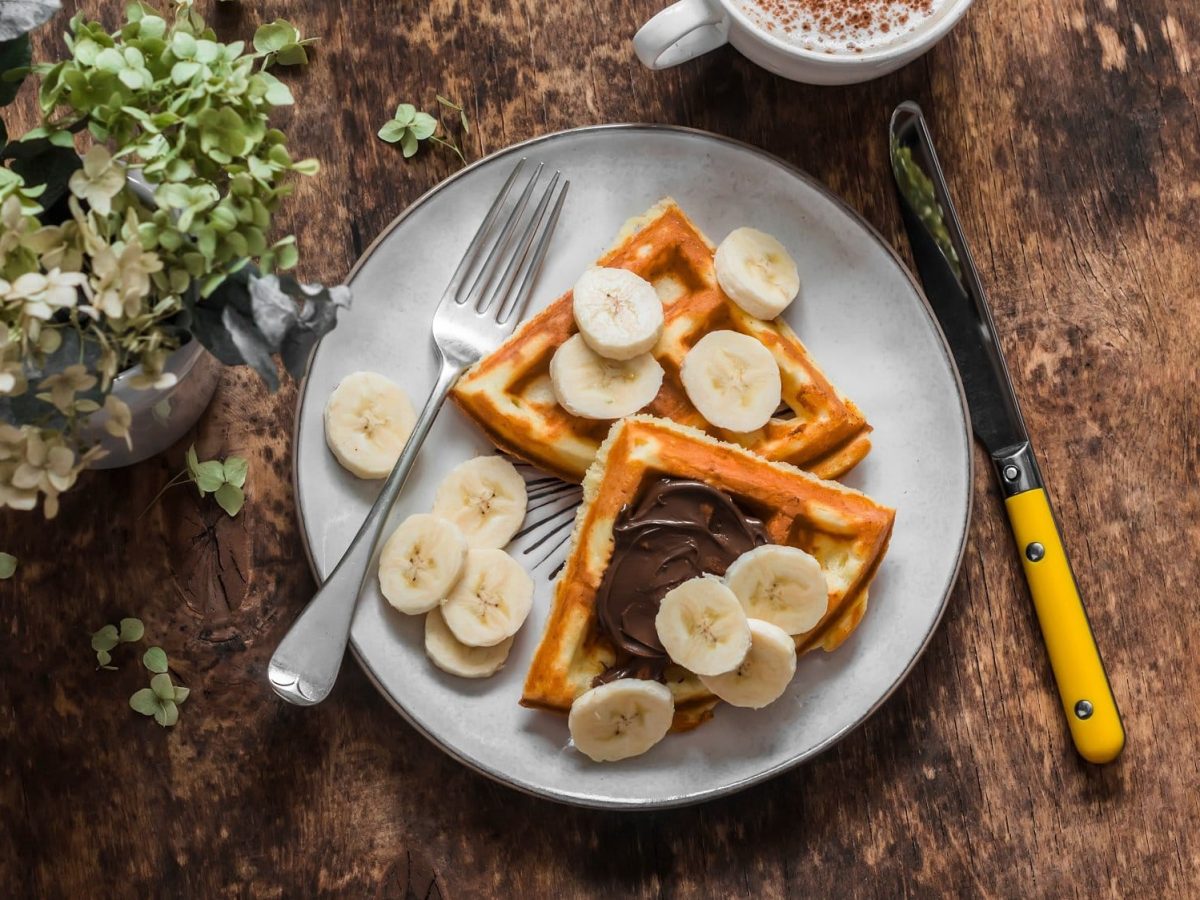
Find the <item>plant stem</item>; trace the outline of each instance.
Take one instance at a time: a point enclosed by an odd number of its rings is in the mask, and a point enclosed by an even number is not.
[[[190,476],[186,467],[164,485],[138,516],[139,519],[147,513],[153,506],[165,493],[169,489],[174,486],[184,483],[182,479],[186,479]]]

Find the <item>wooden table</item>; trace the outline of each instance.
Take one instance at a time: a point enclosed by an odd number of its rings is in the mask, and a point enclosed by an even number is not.
[[[471,158],[555,129],[612,121],[676,122],[747,140],[806,169],[841,195],[906,254],[886,160],[885,121],[896,102],[915,97],[926,109],[991,297],[1004,344],[1130,734],[1124,759],[1104,770],[1081,763],[1070,748],[1021,573],[982,451],[969,549],[944,623],[912,676],[865,726],[809,765],[738,796],[691,809],[631,816],[562,808],[498,786],[443,756],[394,713],[351,663],[327,704],[301,711],[275,699],[263,674],[271,651],[313,589],[297,529],[290,479],[294,386],[270,396],[248,371],[228,371],[194,436],[202,455],[238,452],[250,458],[249,501],[237,520],[180,489],[139,517],[152,495],[180,468],[187,443],[132,469],[88,475],[49,525],[33,514],[0,515],[0,547],[20,557],[18,577],[0,584],[0,883],[10,896],[305,896],[313,894],[451,896],[1196,896],[1200,889],[1200,733],[1196,585],[1200,533],[1197,257],[1200,209],[1200,8],[1172,0],[981,0],[951,36],[921,61],[872,84],[837,89],[800,86],[765,74],[728,48],[677,69],[653,74],[634,61],[628,38],[663,0],[421,0],[202,4],[223,38],[249,37],[257,23],[284,15],[321,40],[306,71],[284,72],[299,101],[279,118],[299,151],[321,158],[323,174],[302,183],[281,224],[299,234],[303,276],[338,281],[374,235],[411,201],[459,166],[450,154],[427,150],[410,163],[373,135],[400,100],[432,107],[437,92],[464,100],[475,124]],[[162,730],[124,705],[142,677],[128,656],[119,672],[96,672],[87,634],[122,615],[140,615],[193,690],[177,728]],[[60,52],[61,19],[37,37],[42,58]]]

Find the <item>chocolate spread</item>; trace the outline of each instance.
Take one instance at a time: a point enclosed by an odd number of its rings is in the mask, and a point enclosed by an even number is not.
[[[674,587],[702,573],[721,575],[740,554],[770,541],[761,521],[746,514],[728,494],[698,481],[663,477],[651,483],[636,503],[623,507],[615,522],[613,552],[595,599],[599,626],[617,650],[617,662],[596,679],[598,683],[624,677],[658,678],[669,661],[656,633],[655,620],[662,597]]]

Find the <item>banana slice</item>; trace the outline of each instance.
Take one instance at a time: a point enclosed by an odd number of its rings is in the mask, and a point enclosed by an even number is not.
[[[493,646],[483,647],[468,646],[459,641],[449,629],[439,608],[434,608],[427,614],[425,622],[425,650],[430,659],[437,667],[450,674],[466,678],[486,678],[496,673],[506,661],[514,639],[510,637]]]
[[[462,532],[471,548],[501,548],[507,545],[523,523],[527,505],[527,494],[524,480],[509,461],[496,455],[472,458],[454,468],[438,486],[432,513],[451,522]]]
[[[551,359],[550,368],[551,383],[558,403],[572,415],[590,419],[613,420],[634,414],[654,400],[661,386],[664,372],[661,366],[651,354],[644,353],[627,360],[613,360],[602,357],[589,347],[581,334],[576,334],[561,345]]]
[[[571,736],[576,748],[596,762],[617,761],[645,753],[667,734],[674,716],[674,704],[670,689],[656,681],[637,679],[620,679],[591,689],[574,700],[570,711],[568,723]]]
[[[688,398],[705,419],[714,426],[736,432],[749,432],[764,426],[780,403],[782,386],[779,367],[769,350],[754,338],[738,332],[724,330],[709,332],[688,351],[681,366],[681,379]]]
[[[652,285],[627,269],[595,267],[586,271],[573,287],[573,312],[575,321],[586,343],[599,355],[612,360],[628,360],[652,349],[662,334],[664,324],[663,305]]]
[[[657,635],[671,660],[698,675],[714,675],[732,671],[743,661],[750,646],[751,636],[746,615],[736,596],[722,581],[712,575],[703,575],[685,582],[670,591],[663,597],[655,622]]]
[[[390,604],[399,611],[411,615],[425,613],[439,605],[460,575],[468,549],[466,540],[453,524],[434,515],[416,514],[405,519],[386,541],[380,553],[378,573],[381,591]]]
[[[328,399],[324,415],[326,443],[341,465],[358,477],[365,479],[385,478],[391,472],[411,433],[415,420],[415,413],[408,397],[401,388],[383,375],[366,371],[354,373],[341,380]]]
[[[821,566],[813,556],[798,548],[768,544],[743,553],[729,566],[724,581],[738,598],[749,617],[770,622],[792,635],[803,634],[817,625],[828,610],[829,587]]]
[[[784,630],[771,623],[752,618],[748,622],[751,634],[751,646],[742,663],[731,672],[713,676],[702,675],[699,680],[712,694],[734,706],[759,709],[775,701],[783,694],[795,673],[797,660],[794,641]]]
[[[468,552],[463,572],[440,608],[448,628],[460,642],[472,647],[489,647],[499,644],[516,633],[524,622],[531,609],[534,586],[531,578],[511,556],[499,549],[473,549]]]
[[[743,310],[753,316],[764,319],[775,319],[796,297],[801,286],[795,262],[780,242],[770,235],[744,226],[733,231],[719,245],[714,258],[716,277],[723,291]]]

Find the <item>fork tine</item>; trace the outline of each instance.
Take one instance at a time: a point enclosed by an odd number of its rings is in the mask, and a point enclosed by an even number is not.
[[[551,236],[554,231],[570,185],[569,180],[563,182],[554,205],[547,218],[540,228],[540,235],[532,252],[528,255],[516,281],[518,286],[516,296],[508,312],[498,320],[499,324],[505,325],[514,318],[518,321],[522,318],[532,290],[532,286],[547,252]]]
[[[495,320],[500,323],[504,312],[509,306],[510,293],[520,266],[526,256],[531,245],[538,235],[538,226],[561,178],[561,172],[556,172],[545,190],[514,251],[510,256],[508,263],[495,288],[492,296],[484,308],[489,309],[492,303],[496,301]]]
[[[515,182],[527,162],[526,158],[521,158],[509,176],[467,249],[454,273],[445,293],[446,296],[454,296],[457,302],[457,294],[462,282],[479,254]]]
[[[513,234],[520,222],[538,180],[544,167],[540,162],[523,190],[500,233],[493,244],[466,296],[466,302],[474,302],[477,312],[484,313],[490,300],[486,292],[488,285],[492,282],[496,269],[504,257],[504,254],[512,240]]]

